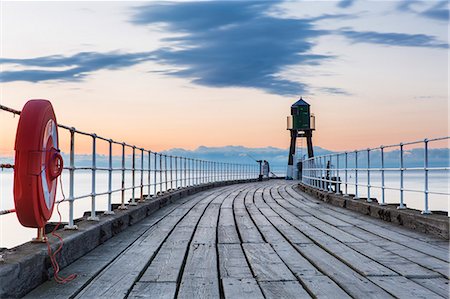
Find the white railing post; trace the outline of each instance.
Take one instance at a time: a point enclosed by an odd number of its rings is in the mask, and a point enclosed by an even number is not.
[[[335,192],[336,194],[340,194],[340,184],[339,169],[340,165],[339,164],[339,154],[337,154],[336,157],[336,175],[335,182],[336,180],[335,190],[336,188]]]
[[[159,181],[160,189],[159,191],[162,195],[163,191],[163,178],[162,180],[163,175],[162,160],[162,154],[159,154],[159,166],[160,164],[159,173],[159,177],[160,179]]]
[[[371,168],[370,159],[370,149],[367,149],[367,202],[372,202],[371,195],[371,187],[370,182],[371,184],[370,177],[370,166]]]
[[[344,197],[349,197],[348,192],[348,152],[345,152],[345,182]]]
[[[144,186],[143,182],[144,164],[144,150],[145,149],[141,148],[141,161],[140,178],[140,200],[139,198],[138,202],[144,202],[143,190]]]
[[[125,143],[122,143],[122,159],[121,164],[122,168],[121,175],[121,204],[118,209],[123,210],[128,209],[128,208],[125,204]]]
[[[381,201],[380,205],[386,205],[385,198],[385,172],[384,165],[385,167],[384,158],[384,146],[382,146],[380,147],[381,151],[381,190]]]
[[[428,144],[429,140],[425,138],[424,143],[424,209],[421,213],[425,215],[433,214],[432,213],[429,209],[428,196],[429,198],[429,179],[428,174],[429,176],[428,169],[429,164],[428,157]]]
[[[131,202],[128,204],[131,206],[136,206],[137,204],[135,200],[135,187],[136,189],[135,182],[135,172],[136,168],[135,159],[135,152],[136,146],[133,146],[132,149],[132,195]]]
[[[150,199],[151,197],[151,152],[149,149],[148,154],[148,184],[147,188],[148,192],[147,199]]]
[[[154,175],[153,179],[154,183],[154,195],[156,198],[157,194],[157,154],[155,151],[154,156]]]
[[[92,134],[92,168],[91,173],[92,182],[91,205],[91,214],[87,219],[87,220],[92,221],[99,221],[99,217],[97,216],[96,215],[96,139],[97,135],[96,134]]]
[[[107,211],[104,212],[105,215],[113,215],[114,213],[112,210],[112,168],[113,170],[112,161],[112,140],[110,139],[108,140],[109,146],[109,150],[108,177],[108,204]]]
[[[403,143],[400,143],[400,205],[396,208],[400,209],[404,209],[406,208],[404,204],[404,156]]]
[[[358,188],[358,151],[355,151],[355,195],[353,199],[357,200],[359,199]]]
[[[68,223],[64,228],[68,230],[74,230],[78,229],[78,225],[74,225],[74,185],[75,163],[75,128],[71,127],[73,128],[70,128],[70,151],[69,156],[70,154],[69,160],[70,158],[69,179],[69,199],[68,197],[69,205],[69,216]]]

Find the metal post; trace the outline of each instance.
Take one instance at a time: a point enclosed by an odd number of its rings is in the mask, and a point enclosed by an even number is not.
[[[336,166],[336,178],[335,193],[338,194],[340,193],[340,184],[339,169],[340,165],[339,164],[339,154],[336,155],[337,160],[336,163],[337,163]]]
[[[367,202],[372,202],[371,198],[371,194],[370,189],[371,191],[370,180],[370,149],[367,149]]]
[[[345,186],[344,197],[348,197],[349,196],[348,193],[348,152],[345,152]]]
[[[121,204],[118,209],[122,210],[129,209],[127,208],[129,207],[125,206],[125,143],[122,143],[122,165],[121,163],[122,168],[121,187]]]
[[[175,189],[178,189],[178,169],[177,165],[178,163],[178,159],[176,155],[175,157]]]
[[[385,200],[385,179],[384,160],[384,146],[382,146],[380,147],[381,153],[381,189],[381,201],[380,205],[386,205]]]
[[[144,164],[144,149],[141,148],[141,162],[140,179],[140,198],[138,202],[144,202],[145,200],[143,194],[143,187],[144,189],[143,182]]]
[[[167,165],[168,167],[167,160],[167,155],[164,155],[164,170],[165,186],[165,191],[168,191],[168,172]]]
[[[68,223],[64,228],[68,230],[74,230],[78,229],[77,225],[74,225],[74,179],[75,165],[74,163],[75,149],[74,145],[75,141],[75,128],[72,127],[70,130],[70,157],[69,180],[69,199],[68,197],[69,205],[69,219]]]
[[[429,205],[428,200],[429,192],[428,187],[429,189],[428,182],[429,184],[428,175],[428,168],[429,164],[428,159],[428,139],[424,139],[424,172],[425,178],[424,185],[425,183],[424,190],[424,209],[421,213],[425,215],[433,214],[432,213],[429,209]]]
[[[155,151],[154,156],[154,196],[157,196],[157,154]]]
[[[187,187],[187,160],[186,158],[182,159],[184,160],[184,170],[183,168],[184,174],[184,183],[183,187]]]
[[[333,193],[332,188],[332,178],[333,174],[332,165],[332,155],[329,155],[329,169],[328,166],[326,172],[327,170],[328,178],[326,174],[327,185],[327,189],[328,193]]]
[[[111,139],[107,142],[109,142],[109,158],[108,177],[108,204],[107,211],[104,212],[104,215],[113,215],[114,213],[112,210],[112,141]]]
[[[147,199],[150,199],[151,195],[151,151],[148,151],[148,189],[147,187],[148,191]]]
[[[135,152],[136,146],[133,146],[132,149],[132,195],[131,202],[128,204],[132,206],[138,205],[137,204],[135,200],[135,172],[136,168],[135,161]]]
[[[173,163],[172,165],[173,156],[169,156],[170,168],[170,189],[173,190]]]
[[[99,217],[96,216],[96,164],[96,134],[92,134],[92,177],[92,183],[91,204],[91,214],[87,219],[87,220],[92,221],[99,221]]]
[[[404,158],[403,151],[403,143],[400,143],[400,203],[399,207],[396,208],[400,209],[404,209],[406,208],[404,205],[404,161],[403,156]]]
[[[355,196],[356,197],[352,198],[356,200],[359,199],[358,192],[358,151],[355,151]]]
[[[159,154],[160,165],[159,172],[160,181],[159,182],[160,186],[160,190],[159,190],[162,195],[163,191],[163,187],[162,172],[163,172],[162,167],[162,154]]]

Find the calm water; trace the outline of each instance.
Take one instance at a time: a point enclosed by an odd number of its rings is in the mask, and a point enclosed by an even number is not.
[[[22,227],[14,214],[0,216],[0,247],[10,248],[31,240],[36,235],[36,230]],[[13,185],[13,172],[8,170],[0,171],[0,210],[10,209],[14,207],[12,191]],[[449,172],[443,171],[430,172],[429,185],[431,191],[449,193]],[[78,171],[75,175],[75,185],[74,196],[90,194],[92,187],[90,171]],[[406,171],[404,184],[406,189],[423,189],[423,172],[417,171]],[[410,208],[422,210],[424,206],[423,193],[411,192],[404,192],[404,203]],[[429,205],[431,210],[449,211],[449,197],[444,195],[429,195]],[[89,197],[75,201],[74,218],[80,218],[85,211],[90,211],[91,201]],[[108,188],[108,172],[97,171],[96,192],[105,192]],[[400,188],[400,179],[398,173],[385,173],[386,187]],[[386,203],[399,203],[399,191],[386,190]],[[97,197],[96,204],[98,210],[107,210],[107,195]],[[63,222],[67,222],[68,210],[68,202],[64,202],[59,205]],[[121,187],[121,172],[113,172],[113,190]],[[68,172],[64,171],[62,177],[63,184],[62,189],[67,197],[69,192],[68,178]],[[381,185],[381,175],[374,171],[371,175],[371,185]],[[121,203],[120,191],[112,195],[112,203]],[[372,197],[380,198],[380,189],[372,187],[371,192]],[[131,172],[126,172],[126,187],[131,187]],[[368,189],[360,186],[359,192],[361,197],[365,197]],[[285,176],[284,168],[274,169],[276,175]],[[366,177],[362,172],[359,176],[359,183],[366,184]],[[140,172],[136,172],[136,185],[140,184]],[[58,221],[56,209],[50,221]],[[145,185],[148,181],[148,174],[144,173],[143,180]],[[349,174],[349,182],[354,183],[354,174]],[[60,185],[57,198],[62,200],[62,195]],[[349,185],[349,193],[354,193],[354,186]],[[131,189],[126,194],[126,201],[131,197]],[[140,196],[140,190],[136,188],[136,197]],[[150,179],[153,184],[154,178],[151,174]],[[154,193],[154,189],[152,185],[150,194]],[[144,195],[149,191],[144,187]],[[159,184],[155,190],[160,191]],[[159,183],[159,175],[157,175],[157,183]],[[174,182],[172,187],[176,187]]]

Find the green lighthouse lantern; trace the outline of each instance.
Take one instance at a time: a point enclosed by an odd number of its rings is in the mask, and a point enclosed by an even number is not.
[[[302,131],[307,130],[311,130],[311,120],[310,105],[305,101],[301,98],[291,106],[292,127],[288,129],[290,129]]]

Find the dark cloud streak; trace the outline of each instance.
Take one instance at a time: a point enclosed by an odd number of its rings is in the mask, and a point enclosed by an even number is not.
[[[32,58],[30,59],[16,59],[0,58],[0,64],[15,64],[23,66],[32,67],[50,68],[49,70],[36,69],[18,70],[4,71],[0,73],[0,82],[23,81],[36,82],[52,80],[79,81],[91,73],[98,70],[107,69],[112,70],[124,68],[135,65],[148,60],[152,59],[150,52],[138,53],[128,53],[112,52],[108,53],[86,52],[82,52],[71,56],[66,56],[56,55]],[[51,68],[69,68],[65,70],[52,70]]]
[[[368,43],[385,45],[392,46],[422,47],[433,48],[438,48],[447,49],[449,44],[437,41],[434,37],[428,35],[420,34],[389,33],[385,33],[369,31],[357,31],[344,29],[337,32],[350,40],[355,43]]]

